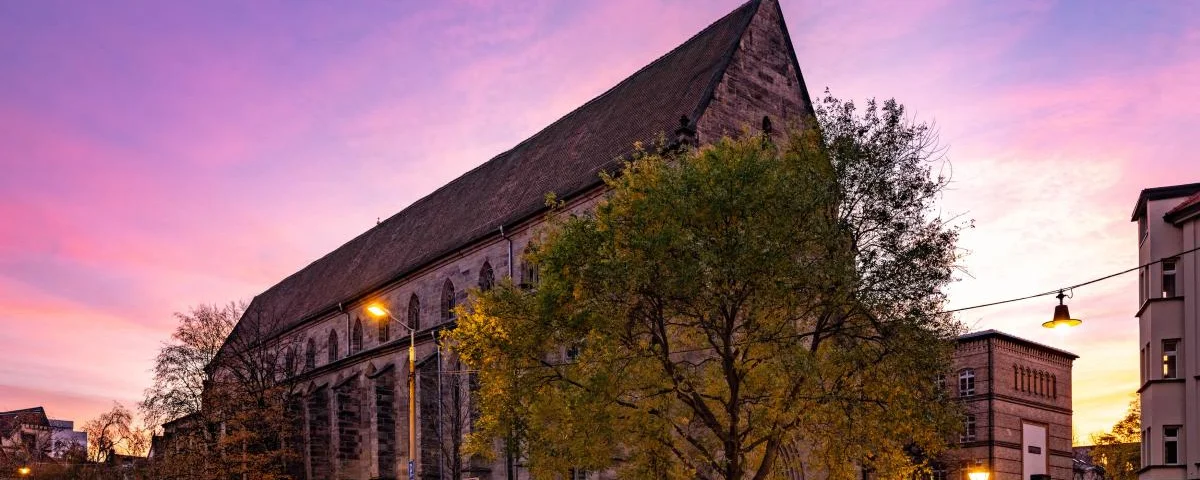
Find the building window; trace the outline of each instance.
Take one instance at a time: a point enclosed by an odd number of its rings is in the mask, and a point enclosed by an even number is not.
[[[286,375],[290,376],[295,373],[296,359],[295,351],[293,347],[287,347],[285,355],[285,364],[284,366]]]
[[[1148,233],[1147,216],[1144,214],[1138,218],[1139,239],[1139,243],[1146,238]]]
[[[965,369],[960,372],[959,379],[959,395],[962,396],[975,395],[975,375],[972,369]]]
[[[976,415],[970,414],[965,416],[964,425],[964,430],[960,437],[960,442],[966,443],[967,442],[972,442],[976,440]]]
[[[1171,379],[1178,378],[1177,373],[1177,350],[1179,339],[1169,339],[1162,342],[1163,355],[1162,362],[1162,378],[1167,379]]]
[[[415,293],[411,295],[408,307],[408,325],[414,332],[421,330],[420,319],[420,301]]]
[[[1151,435],[1152,429],[1148,426],[1143,432],[1141,437],[1142,451],[1142,459],[1149,459],[1144,462],[1147,466],[1153,463],[1149,460],[1152,452],[1151,444]]]
[[[1150,286],[1149,266],[1142,268],[1139,274],[1139,278],[1141,285],[1141,303],[1143,303],[1150,298]]]
[[[338,340],[337,335],[335,330],[331,330],[328,337],[327,346],[328,358],[328,362],[331,363],[335,362],[338,358]]]
[[[539,269],[537,263],[530,258],[530,254],[536,247],[531,243],[525,250],[521,267],[521,288],[530,289],[536,288],[540,280]]]
[[[310,369],[315,368],[316,346],[314,339],[310,338],[307,341],[305,356],[305,364],[304,366],[306,370]]]
[[[1164,444],[1164,464],[1172,465],[1173,464],[1179,464],[1178,446],[1178,442],[1180,426],[1164,426],[1163,432]]]
[[[1176,267],[1177,259],[1173,258],[1162,260],[1162,298],[1171,298],[1176,296]]]
[[[940,395],[944,395],[947,390],[947,381],[945,375],[940,374],[935,377],[935,385],[937,389],[937,393]]]
[[[384,343],[390,340],[390,325],[391,317],[389,317],[377,320],[378,324],[378,330],[377,335],[379,343]]]
[[[493,288],[494,284],[494,272],[489,262],[485,261],[480,271],[478,282],[478,286],[481,291],[487,291]]]
[[[1141,382],[1144,383],[1147,379],[1146,373],[1148,368],[1147,365],[1148,364],[1146,348],[1142,346],[1140,354],[1140,368]]]
[[[587,480],[588,476],[588,470],[576,468],[571,468],[568,475],[568,480]]]
[[[443,321],[448,321],[454,318],[455,298],[455,291],[453,283],[448,279],[443,283],[441,303],[441,317]]]
[[[356,318],[352,329],[350,349],[350,354],[357,353],[363,349],[363,331],[361,319]]]

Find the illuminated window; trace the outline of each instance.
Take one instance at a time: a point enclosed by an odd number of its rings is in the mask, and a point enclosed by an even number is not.
[[[1162,342],[1163,355],[1162,360],[1162,374],[1164,379],[1172,379],[1177,378],[1177,350],[1179,339],[1169,339]]]

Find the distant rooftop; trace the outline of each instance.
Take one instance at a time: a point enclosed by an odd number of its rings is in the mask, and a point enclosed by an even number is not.
[[[993,337],[1000,338],[1029,347],[1053,353],[1067,357],[1073,360],[1080,357],[1070,352],[1032,341],[993,329],[989,329],[983,331],[968,333],[960,336],[956,339],[960,343],[973,340],[980,340]]]
[[[1200,193],[1200,183],[1190,183],[1177,185],[1151,188],[1143,189],[1140,194],[1136,203],[1131,217],[1131,221],[1137,221],[1138,217],[1143,213],[1147,202],[1151,200],[1159,200],[1171,198],[1192,196]]]

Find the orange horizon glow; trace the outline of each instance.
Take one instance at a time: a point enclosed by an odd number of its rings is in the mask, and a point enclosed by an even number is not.
[[[743,0],[621,0],[574,2],[470,0],[425,3],[369,1],[352,5],[215,2],[88,3],[48,0],[0,4],[0,194],[0,411],[43,405],[50,417],[83,423],[119,402],[133,410],[151,379],[154,356],[175,327],[174,313],[196,305],[249,299],[456,177],[512,147],[666,52],[735,7]],[[1128,218],[1142,188],[1200,181],[1200,167],[1189,140],[1199,128],[1200,11],[1184,3],[987,2],[983,1],[843,2],[780,0],[809,95],[818,98],[827,86],[841,99],[897,98],[915,119],[935,124],[949,160],[933,172],[951,179],[935,214],[953,222],[975,221],[960,237],[962,272],[948,290],[949,310],[1052,290],[1129,268],[1137,263],[1136,227]],[[1061,336],[1041,328],[1056,303],[1043,298],[956,313],[971,331],[992,328],[1078,354],[1071,387],[1077,444],[1120,420],[1138,384],[1136,277],[1123,276],[1077,289],[1069,307],[1084,324]]]

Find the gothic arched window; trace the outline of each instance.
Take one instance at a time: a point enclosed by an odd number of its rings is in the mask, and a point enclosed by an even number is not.
[[[485,261],[482,266],[480,271],[478,283],[480,290],[487,291],[491,289],[494,285],[494,272],[489,262]]]
[[[453,283],[448,278],[443,285],[441,299],[441,318],[443,321],[447,321],[453,318],[455,305],[455,292]]]
[[[363,349],[363,331],[361,319],[356,318],[353,327],[351,337],[350,354],[357,353]]]
[[[296,358],[295,349],[291,347],[286,348],[284,366],[285,372],[284,370],[285,375],[289,376],[295,373],[296,362]]]
[[[391,317],[377,319],[378,327],[377,338],[378,336],[378,342],[382,344],[390,340],[390,327]]]
[[[328,357],[328,362],[330,363],[335,362],[338,358],[338,338],[335,330],[331,330],[329,334],[327,345]]]
[[[961,370],[959,377],[959,396],[975,395],[975,375],[973,369],[967,369]]]
[[[305,364],[304,366],[306,370],[311,369],[315,367],[316,347],[315,340],[310,337],[307,341],[305,356]]]
[[[408,307],[408,326],[414,331],[418,331],[421,329],[420,320],[420,304],[418,296],[415,293],[411,295]]]

